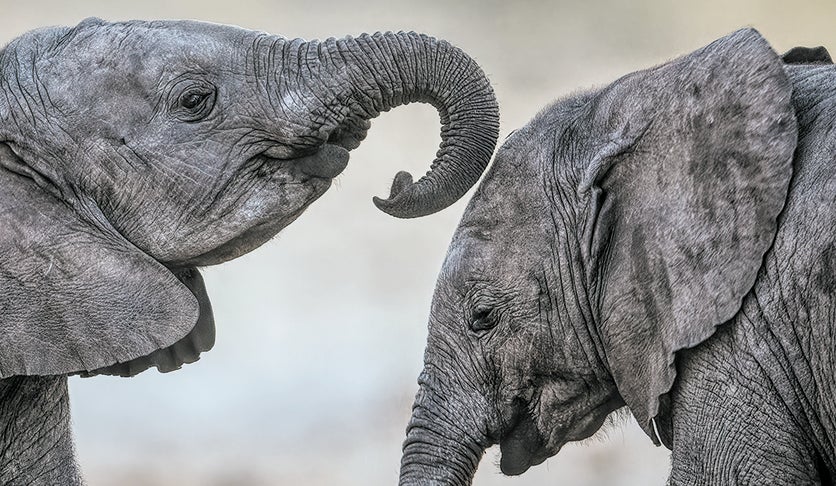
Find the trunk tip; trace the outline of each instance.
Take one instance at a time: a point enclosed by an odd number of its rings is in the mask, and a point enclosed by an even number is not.
[[[389,199],[385,199],[378,197],[373,197],[373,201],[376,207],[387,214],[400,218],[414,218],[430,214],[436,211],[427,211],[417,207],[413,179],[412,175],[405,171],[399,171],[395,176],[390,191]]]
[[[435,183],[426,177],[414,182],[411,174],[401,170],[396,175],[393,181],[389,198],[385,199],[378,197],[373,197],[373,202],[378,209],[394,217],[405,219],[422,217],[443,210],[458,200],[466,191],[454,191],[432,197],[427,197],[438,192],[434,187]]]

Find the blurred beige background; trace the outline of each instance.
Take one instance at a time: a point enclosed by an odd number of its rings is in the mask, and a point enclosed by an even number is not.
[[[76,440],[80,460],[90,485],[396,485],[401,443],[422,361],[428,309],[436,275],[465,202],[432,217],[404,222],[375,210],[370,196],[386,194],[391,178],[399,168],[423,173],[439,142],[437,116],[429,106],[409,106],[381,116],[335,186],[275,240],[242,259],[204,272],[218,323],[217,346],[198,362],[168,376],[151,371],[133,379],[103,378],[70,380]],[[836,46],[833,3],[776,0],[676,2],[604,1],[565,2],[492,0],[395,2],[390,0],[180,1],[147,0],[143,2],[3,0],[0,35],[4,42],[29,29],[50,25],[71,25],[90,15],[110,19],[188,18],[233,24],[292,37],[321,38],[381,30],[419,30],[450,40],[476,58],[493,81],[502,108],[502,138],[553,99],[583,87],[606,83],[621,75],[691,51],[741,26],[755,26],[780,53],[796,45]],[[585,444],[568,446],[558,455],[516,479],[499,474],[497,449],[489,450],[475,479],[475,485],[588,485],[663,484],[670,466],[667,450],[654,448],[633,422],[622,421]]]

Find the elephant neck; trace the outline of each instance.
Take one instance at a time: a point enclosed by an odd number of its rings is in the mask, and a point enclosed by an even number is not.
[[[0,381],[0,484],[48,484],[83,485],[74,457],[70,423],[69,399],[66,376],[17,376]]]

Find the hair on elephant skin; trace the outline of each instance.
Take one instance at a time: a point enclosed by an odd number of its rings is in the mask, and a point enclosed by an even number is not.
[[[279,233],[330,187],[370,128],[370,120],[391,108],[413,102],[428,102],[438,109],[442,124],[440,148],[426,175],[415,181],[406,171],[396,174],[389,198],[373,200],[381,210],[398,217],[418,217],[438,211],[458,200],[478,179],[489,161],[498,135],[498,107],[487,77],[469,56],[445,41],[414,33],[381,33],[321,41],[293,39],[221,25],[189,21],[119,22],[88,19],[76,26],[40,29],[19,37],[0,51],[0,429],[0,484],[72,484],[81,482],[72,454],[66,383],[66,374],[132,376],[152,366],[164,372],[194,361],[213,346],[215,331],[211,305],[197,267],[221,263],[252,250]]]
[[[652,441],[672,449],[671,484],[834,484],[836,469],[836,325],[836,137],[836,70],[825,48],[796,48],[779,57],[757,31],[745,28],[669,63],[622,77],[606,87],[560,99],[506,139],[464,213],[440,273],[432,305],[425,359],[401,461],[401,485],[469,484],[487,446],[500,444],[502,473],[516,475],[558,453],[564,444],[593,436],[611,412],[626,406]]]

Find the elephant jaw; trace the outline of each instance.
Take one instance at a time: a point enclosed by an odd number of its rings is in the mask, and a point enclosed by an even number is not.
[[[277,158],[286,154],[279,148],[269,149],[253,158],[253,165],[264,168],[266,174],[279,167],[283,167],[295,173],[295,179],[287,185],[299,187],[306,186],[310,189],[303,202],[289,211],[284,211],[279,203],[273,203],[272,209],[252,217],[247,221],[235,227],[227,240],[198,255],[175,261],[167,261],[163,264],[172,267],[191,267],[215,265],[237,258],[261,246],[298,218],[307,208],[313,202],[326,192],[334,178],[342,172],[348,163],[349,153],[345,148],[334,144],[326,143],[302,155],[291,158]]]

